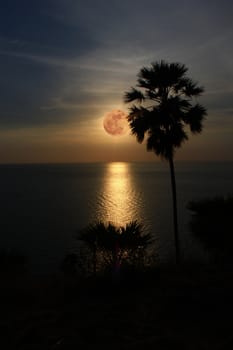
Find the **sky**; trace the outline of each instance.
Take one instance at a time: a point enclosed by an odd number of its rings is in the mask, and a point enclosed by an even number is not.
[[[224,161],[233,160],[233,16],[233,2],[229,0],[123,0],[1,0],[0,8],[0,163],[92,162],[97,161],[158,161],[154,154],[146,152],[146,145],[139,145],[129,132],[122,136],[110,136],[103,127],[103,119],[107,112],[118,109],[126,113],[129,107],[123,103],[124,92],[135,86],[138,72],[144,66],[149,66],[151,62],[163,60],[184,63],[189,69],[187,74],[206,89],[199,102],[207,108],[208,113],[202,134],[191,137],[175,155],[177,160]]]

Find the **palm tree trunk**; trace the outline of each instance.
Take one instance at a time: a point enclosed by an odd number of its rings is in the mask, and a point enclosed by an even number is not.
[[[96,241],[93,248],[93,273],[94,277],[96,277],[97,269],[97,250]]]
[[[174,233],[175,248],[176,256],[176,263],[177,265],[180,261],[180,246],[178,230],[178,226],[177,209],[177,202],[176,187],[176,183],[174,165],[173,158],[172,155],[169,159],[170,170],[171,180],[172,191],[173,203],[173,213]]]

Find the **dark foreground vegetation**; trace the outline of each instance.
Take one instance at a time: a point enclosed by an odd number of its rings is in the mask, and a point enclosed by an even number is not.
[[[184,262],[177,265],[159,264],[157,258],[149,265],[146,249],[150,247],[150,236],[142,234],[142,227],[132,222],[128,227],[118,228],[113,225],[103,225],[99,222],[84,229],[79,237],[85,244],[92,258],[86,270],[79,271],[79,261],[74,253],[63,261],[61,272],[47,276],[33,276],[27,272],[25,260],[19,255],[14,254],[13,262],[8,254],[2,254],[0,300],[1,304],[0,323],[1,349],[87,349],[96,348],[107,349],[201,349],[232,349],[233,343],[233,264],[229,256],[225,264],[214,258],[207,264]],[[200,217],[198,211],[213,217],[213,212],[206,209],[213,205],[213,201],[205,202],[192,204],[192,208],[195,212],[195,220],[203,220],[202,213]],[[105,236],[106,230],[113,230],[115,235],[120,229],[125,235],[119,242],[117,235],[110,243]],[[102,225],[101,237],[97,245],[98,225]],[[226,240],[232,230],[228,226],[228,234],[223,234]],[[143,259],[140,264],[134,264],[135,259]],[[120,266],[116,253],[122,258]],[[133,245],[134,237],[140,245]],[[223,242],[219,246],[222,250]],[[219,218],[223,219],[223,213]]]
[[[14,278],[1,278],[1,314],[0,318],[1,342],[2,349],[90,349],[94,347],[105,349],[139,349],[143,348],[168,349],[231,349],[233,345],[233,275],[232,270],[220,270],[217,266],[187,265],[183,266],[163,266],[141,274],[127,276],[118,283],[108,277],[103,278],[80,280],[62,275],[44,277],[19,275]]]
[[[199,201],[193,201],[189,203],[188,208],[192,213],[192,219],[190,223],[190,227],[192,232],[202,245],[207,252],[209,252],[211,260],[216,263],[221,264],[231,263],[233,260],[232,248],[233,244],[233,227],[232,223],[233,209],[233,196],[229,196],[225,197],[218,196],[212,199],[207,198]]]

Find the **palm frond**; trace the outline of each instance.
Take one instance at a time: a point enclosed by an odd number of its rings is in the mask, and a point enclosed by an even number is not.
[[[152,128],[148,130],[147,149],[149,151],[154,151],[156,155],[160,156],[162,158],[169,159],[174,153],[175,148],[180,147],[182,143],[188,139],[187,135],[182,124],[183,123],[175,123],[167,129],[163,127]]]
[[[198,84],[191,79],[186,77],[185,77],[181,79],[180,79],[176,85],[175,84],[174,90],[176,93],[180,93],[183,94],[188,97],[200,96],[204,91],[204,88],[200,86],[198,86]]]
[[[182,97],[176,96],[171,96],[166,100],[161,102],[159,108],[160,112],[163,116],[163,119],[161,119],[162,124],[164,122],[163,121],[167,123],[163,126],[167,125],[168,127],[170,124],[174,124],[174,122],[178,122],[183,119],[183,117],[186,111],[191,107],[191,103],[185,99],[180,98]]]
[[[149,130],[148,134],[147,143],[147,151],[153,151],[156,155],[162,157],[160,158],[168,159],[171,154],[172,156],[173,150],[173,149],[168,141],[167,138],[166,134],[165,129],[161,128],[157,128],[156,130]]]
[[[147,89],[145,93],[146,97],[151,100],[158,101],[159,101],[160,95],[158,91],[159,90],[153,90]]]
[[[172,78],[173,82],[180,80],[186,73],[188,70],[188,68],[183,64],[176,62],[175,63],[171,63],[169,66],[169,72]]]
[[[136,106],[137,105],[133,105],[130,107],[130,111],[127,117],[128,121],[130,122],[135,119],[137,118],[141,118],[140,117],[142,113],[141,112],[141,108]]]
[[[204,120],[207,113],[206,109],[201,105],[200,104],[196,104],[188,110],[188,111],[185,115],[184,122],[190,127],[190,131],[194,134],[200,133],[202,130],[203,124],[203,120]]]
[[[132,120],[130,123],[130,127],[132,135],[135,135],[137,139],[138,142],[141,143],[143,142],[147,128],[145,121],[144,122],[143,118],[137,118],[139,119]]]
[[[184,125],[180,122],[176,122],[169,131],[169,133],[170,143],[174,146],[172,147],[177,148],[180,147],[187,139],[188,141],[188,136],[184,129]]]
[[[136,136],[138,142],[141,143],[143,142],[146,131],[147,132],[149,125],[149,121],[150,111],[147,109],[143,107],[137,108],[139,107],[133,106],[132,106],[130,110],[130,112],[128,116],[129,125],[131,130],[131,133]]]
[[[141,91],[136,89],[132,87],[130,91],[125,93],[124,98],[124,102],[126,103],[130,103],[134,101],[136,101],[140,103],[141,103],[145,98],[142,92]]]
[[[121,232],[121,233],[119,237],[119,242],[120,246],[124,249],[134,249],[140,247],[140,248],[144,248],[153,242],[151,235],[148,233],[149,234],[144,233],[145,229],[142,223],[140,223],[136,220],[137,221],[132,221],[126,224],[127,225],[120,228]]]
[[[187,70],[186,66],[182,64],[178,63],[172,63],[170,64],[162,60],[161,62],[156,62],[151,64],[152,68],[153,74],[156,79],[158,82],[158,86],[163,87],[165,88],[170,87],[177,83],[185,74]]]

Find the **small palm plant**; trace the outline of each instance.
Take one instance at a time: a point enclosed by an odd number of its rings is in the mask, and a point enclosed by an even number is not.
[[[189,135],[186,126],[191,134],[199,134],[202,130],[202,124],[206,111],[204,107],[192,99],[201,95],[204,89],[186,75],[188,69],[185,65],[178,63],[168,63],[163,61],[153,63],[147,68],[145,67],[140,70],[137,81],[137,88],[132,87],[130,91],[125,93],[124,99],[126,103],[132,103],[128,117],[129,124],[132,134],[136,136],[138,142],[142,143],[146,137],[147,150],[152,151],[157,155],[169,162],[170,168],[173,202],[174,233],[176,254],[176,262],[180,261],[180,250],[178,233],[177,204],[176,185],[174,165],[174,158],[175,150],[180,147],[187,140]]]
[[[83,242],[91,253],[92,257],[93,274],[96,275],[97,271],[102,271],[107,268],[111,268],[114,272],[118,272],[121,266],[125,264],[132,265],[136,263],[142,263],[143,258],[145,255],[145,251],[152,242],[151,235],[148,233],[145,235],[143,225],[136,221],[132,221],[124,226],[116,226],[111,223],[97,222],[88,226],[79,232],[77,239]]]

